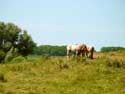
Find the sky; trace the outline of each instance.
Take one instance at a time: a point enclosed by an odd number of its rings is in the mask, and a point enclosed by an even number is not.
[[[27,30],[30,35],[31,35],[33,39],[37,44],[38,45],[65,45],[72,44],[85,43],[94,46],[96,50],[100,50],[101,47],[106,46],[120,46],[125,47],[125,0],[0,0],[0,21],[2,21],[6,23],[11,22],[17,25],[24,30]]]

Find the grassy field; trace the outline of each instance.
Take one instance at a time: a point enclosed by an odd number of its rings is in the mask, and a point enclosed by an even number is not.
[[[22,57],[18,57],[16,58],[12,61],[8,63],[4,64],[0,64],[0,94],[125,94],[125,52],[121,51],[117,51],[119,52],[101,53],[95,53],[94,58],[95,59],[91,60],[86,58],[71,58],[68,62],[65,57],[50,57],[44,56],[46,57],[38,56],[30,56],[26,59]]]

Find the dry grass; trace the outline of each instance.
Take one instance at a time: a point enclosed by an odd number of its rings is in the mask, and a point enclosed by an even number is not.
[[[68,62],[65,57],[40,57],[42,56],[36,57],[31,57],[31,56],[26,60],[24,60],[19,63],[18,58],[16,62],[16,59],[12,62],[9,64],[1,64],[0,67],[0,93],[3,94],[125,94],[125,62],[124,55],[125,57],[125,52],[114,52],[110,53],[96,53],[94,57],[96,58],[92,60],[85,58],[71,58]]]

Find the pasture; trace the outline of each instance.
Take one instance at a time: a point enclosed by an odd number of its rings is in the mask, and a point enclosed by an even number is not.
[[[12,60],[12,61],[5,64],[0,64],[0,94],[125,94],[125,52],[123,51],[118,51],[116,52],[100,53],[96,53],[94,54],[94,58],[93,60],[86,58],[80,58],[82,57],[76,58],[72,57],[68,62],[65,57],[61,57],[35,56],[28,56],[27,59],[26,59],[22,57],[18,57]]]

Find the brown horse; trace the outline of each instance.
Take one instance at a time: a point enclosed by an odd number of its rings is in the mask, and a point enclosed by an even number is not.
[[[84,56],[86,51],[87,51],[86,45],[84,44],[76,44],[74,45],[68,45],[67,48],[67,58],[69,58],[72,51],[73,52],[75,53],[75,56],[79,56],[80,55]]]

